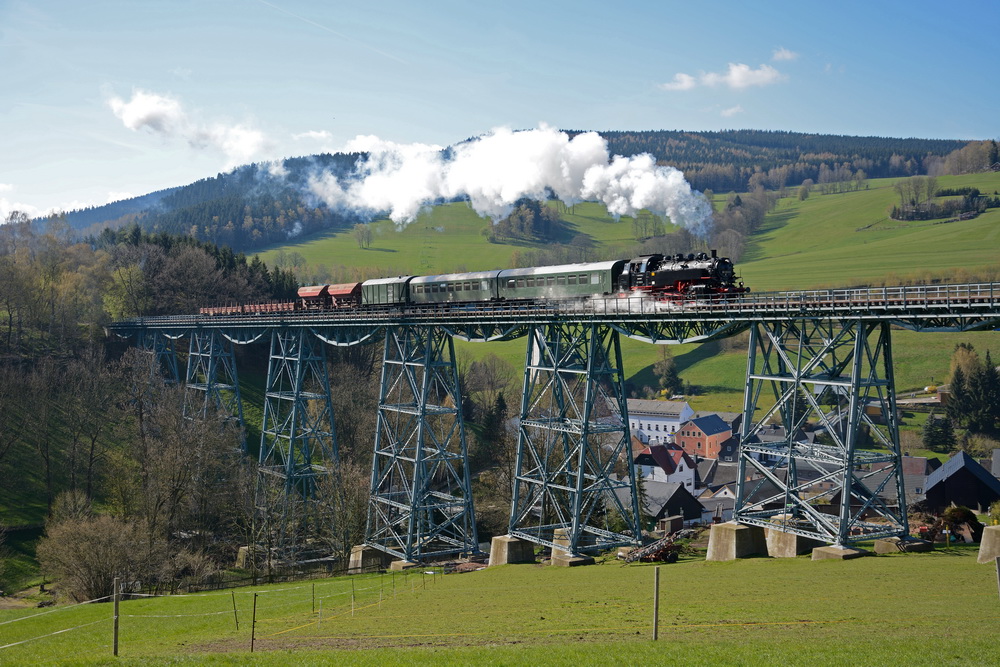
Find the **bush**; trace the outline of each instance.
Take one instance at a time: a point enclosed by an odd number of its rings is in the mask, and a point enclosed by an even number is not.
[[[153,556],[159,551],[156,544],[150,546],[148,530],[136,522],[105,516],[66,519],[49,525],[46,536],[38,543],[37,554],[42,568],[68,596],[78,601],[95,599],[111,594],[115,577],[120,579],[123,591],[137,590],[143,580],[152,577],[153,563],[161,560]]]

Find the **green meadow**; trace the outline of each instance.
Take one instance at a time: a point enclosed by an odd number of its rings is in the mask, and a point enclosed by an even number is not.
[[[812,194],[805,202],[790,198],[783,199],[775,212],[769,215],[763,229],[755,235],[746,257],[738,264],[745,282],[759,291],[865,284],[899,284],[902,279],[921,281],[946,271],[953,271],[960,277],[991,268],[995,275],[999,266],[997,251],[1000,247],[1000,209],[992,209],[972,220],[958,222],[928,221],[899,222],[888,219],[888,210],[899,200],[890,179],[873,180],[867,190],[829,195]],[[1000,190],[1000,173],[938,177],[939,188],[978,187],[985,195]]]
[[[847,561],[812,561],[806,556],[790,559],[755,558],[723,563],[706,562],[700,554],[660,568],[659,642],[652,642],[654,564],[623,565],[612,559],[582,569],[513,564],[464,574],[433,575],[411,570],[405,574],[366,575],[194,595],[127,600],[120,603],[119,659],[112,658],[112,604],[0,612],[0,662],[11,664],[341,664],[374,665],[439,664],[695,664],[995,664],[996,656],[997,583],[993,566],[976,564],[976,548],[957,547],[926,554],[898,554]]]

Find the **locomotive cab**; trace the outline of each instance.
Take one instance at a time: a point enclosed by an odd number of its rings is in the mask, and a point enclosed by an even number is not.
[[[651,273],[655,272],[665,257],[661,254],[652,254],[638,257],[627,262],[623,268],[619,280],[619,291],[628,292],[632,290],[652,287],[650,280]]]

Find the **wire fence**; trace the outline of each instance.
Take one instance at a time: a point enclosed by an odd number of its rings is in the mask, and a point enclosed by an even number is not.
[[[157,595],[147,593],[122,595],[117,618],[109,596],[43,611],[26,611],[20,616],[0,621],[0,664],[70,660],[81,655],[110,655],[117,646],[122,657],[151,657],[177,650],[202,653],[271,651],[304,648],[395,648],[418,645],[445,647],[516,642],[561,641],[573,636],[591,641],[648,641],[657,629],[679,635],[711,629],[715,632],[831,626],[872,627],[872,618],[863,614],[817,614],[806,617],[791,612],[747,613],[723,618],[708,609],[701,614],[657,616],[661,597],[658,580],[654,591],[642,585],[642,594],[610,596],[606,590],[573,590],[554,585],[550,599],[540,594],[536,581],[521,582],[522,594],[505,581],[482,578],[472,584],[437,567],[354,575],[287,586],[273,585],[191,594]],[[930,623],[949,622],[945,606],[921,609],[909,621]],[[953,590],[936,597],[947,598],[948,604],[964,600],[962,591]],[[648,565],[636,571],[636,584],[654,573]],[[826,598],[809,594],[809,604],[821,610]],[[748,589],[745,600],[753,602],[757,594]],[[997,584],[1000,588],[1000,559],[997,560]],[[667,587],[664,595],[670,601],[674,593]]]

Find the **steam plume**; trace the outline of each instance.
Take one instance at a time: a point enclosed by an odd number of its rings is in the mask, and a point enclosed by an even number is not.
[[[707,201],[691,188],[679,170],[657,165],[649,154],[627,157],[609,155],[606,141],[593,131],[570,138],[566,133],[544,126],[537,129],[517,132],[505,128],[495,129],[486,135],[446,149],[434,145],[389,143],[372,136],[358,137],[344,149],[348,152],[366,152],[369,158],[359,163],[355,179],[345,179],[328,172],[311,177],[308,189],[329,206],[372,216],[385,212],[400,226],[412,222],[425,205],[466,197],[476,212],[495,221],[507,216],[520,198],[546,199],[551,193],[569,206],[582,201],[604,202],[612,216],[635,215],[641,208],[670,218],[673,223],[704,237],[711,227],[711,209]]]

